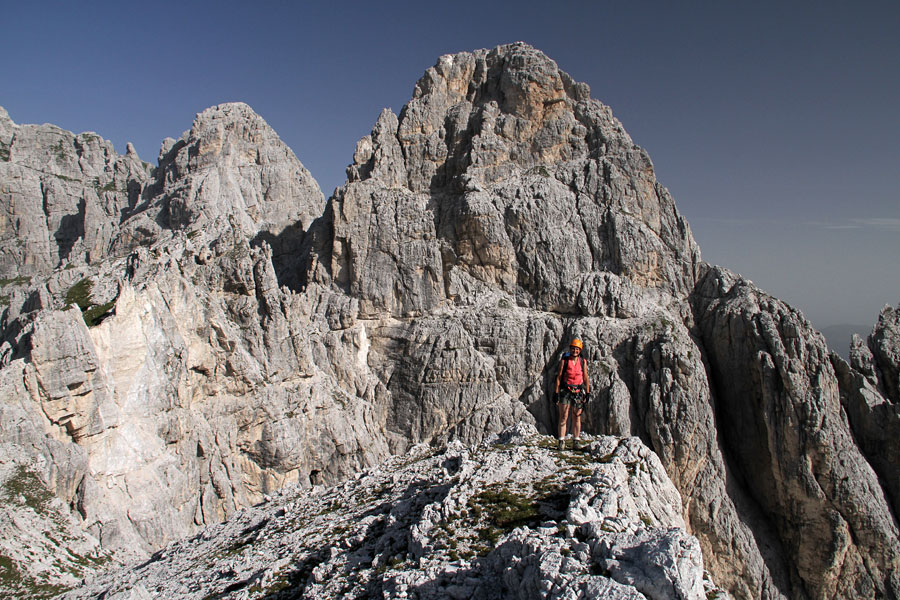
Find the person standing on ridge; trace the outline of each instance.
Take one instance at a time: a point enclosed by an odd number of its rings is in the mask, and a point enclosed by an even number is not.
[[[559,421],[558,442],[560,451],[564,448],[567,424],[571,411],[572,421],[573,449],[578,449],[579,439],[581,428],[581,414],[590,393],[590,383],[585,361],[581,354],[583,347],[582,341],[576,338],[572,340],[569,351],[563,355],[556,378],[555,393],[558,409]]]

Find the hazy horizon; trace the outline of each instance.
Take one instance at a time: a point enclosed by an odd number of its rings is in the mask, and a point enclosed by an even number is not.
[[[669,189],[689,223],[706,261],[728,267],[800,310],[821,330],[842,324],[871,329],[883,305],[900,303],[900,122],[896,107],[900,98],[899,4],[887,2],[847,5],[834,2],[679,5],[653,1],[638,5],[610,3],[461,3],[434,7],[404,2],[336,6],[263,2],[250,4],[227,1],[214,3],[162,3],[141,12],[110,1],[85,5],[22,3],[5,6],[8,50],[0,56],[0,73],[5,83],[0,102],[17,124],[49,122],[74,132],[93,131],[113,142],[120,153],[130,140],[142,158],[154,164],[163,138],[180,136],[200,110],[223,102],[245,101],[267,121],[317,179],[327,197],[341,183],[358,139],[368,133],[384,106],[399,113],[418,79],[442,55],[522,40],[543,51],[575,79],[590,84],[592,96],[610,107],[634,140],[650,154],[660,183]]]

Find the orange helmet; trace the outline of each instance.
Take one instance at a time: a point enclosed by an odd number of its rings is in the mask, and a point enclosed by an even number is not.
[[[583,349],[583,345],[581,341],[581,340],[576,338],[575,340],[574,338],[570,344],[570,347],[576,347],[580,349]]]

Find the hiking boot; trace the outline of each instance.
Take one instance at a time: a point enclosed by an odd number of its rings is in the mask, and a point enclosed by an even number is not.
[[[565,441],[562,439],[561,438],[558,442],[558,450],[562,451],[563,450],[564,450],[565,445]]]
[[[584,447],[578,438],[574,438],[572,444],[572,449],[577,451],[578,450],[582,450]]]

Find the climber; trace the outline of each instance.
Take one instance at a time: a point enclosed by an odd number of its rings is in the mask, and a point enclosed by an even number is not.
[[[581,426],[581,415],[590,393],[590,383],[585,361],[581,354],[583,347],[581,340],[573,338],[568,352],[563,355],[556,378],[555,393],[558,408],[559,422],[558,440],[559,449],[563,450],[567,424],[571,411],[572,421],[573,449],[578,449]]]

